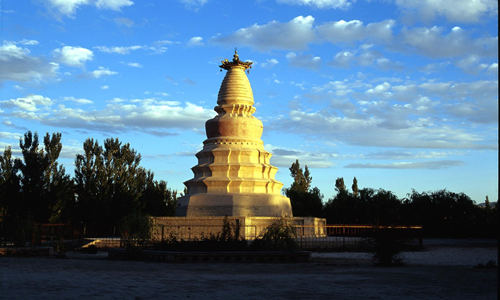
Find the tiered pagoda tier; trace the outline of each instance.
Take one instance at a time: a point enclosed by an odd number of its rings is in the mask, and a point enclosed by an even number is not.
[[[272,217],[285,216],[291,217],[292,213],[289,199],[280,193],[283,184],[275,179],[277,168],[270,164],[271,154],[264,149],[261,137],[263,130],[263,123],[253,115],[255,111],[253,93],[245,71],[250,68],[252,63],[240,61],[236,51],[232,61],[226,60],[222,61],[220,68],[227,70],[218,94],[217,106],[213,109],[218,113],[215,117],[207,121],[205,125],[207,138],[201,151],[196,154],[199,163],[192,168],[194,178],[185,182],[187,189],[187,194],[179,199],[179,206],[177,210],[177,215],[190,217],[205,216],[268,216]]]

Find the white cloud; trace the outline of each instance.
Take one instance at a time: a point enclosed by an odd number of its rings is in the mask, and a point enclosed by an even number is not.
[[[456,63],[456,65],[467,73],[476,74],[479,72],[488,68],[488,65],[480,63],[480,58],[476,55],[470,55],[460,60]]]
[[[93,53],[91,50],[81,47],[65,46],[54,50],[54,53],[60,62],[66,65],[75,67],[79,67],[83,66],[85,62],[93,59]]]
[[[114,53],[123,55],[128,54],[133,51],[146,48],[143,46],[138,45],[135,45],[131,46],[110,46],[112,47],[104,46],[99,46],[93,47],[96,49],[102,52],[107,53]]]
[[[38,45],[40,43],[36,40],[34,40],[22,39],[22,40],[14,42],[12,43],[16,44],[28,46]]]
[[[88,99],[82,98],[76,98],[72,96],[68,96],[70,97],[64,97],[63,99],[64,101],[68,101],[73,102],[79,104],[93,104],[93,101]]]
[[[290,52],[286,54],[286,57],[290,65],[297,67],[311,69],[316,70],[320,68],[321,64],[321,59],[319,56],[305,55],[298,55],[294,52]]]
[[[58,14],[70,17],[74,16],[75,13],[78,8],[84,5],[93,5],[99,9],[108,9],[118,11],[123,7],[129,6],[133,5],[133,2],[129,0],[66,0],[49,0],[45,3]]]
[[[205,43],[203,43],[203,38],[198,36],[197,36],[190,38],[190,39],[187,44],[189,46],[201,46]]]
[[[374,152],[370,153],[361,155],[361,158],[369,159],[386,160],[398,160],[419,159],[429,159],[444,158],[453,155],[460,154],[460,151],[423,151],[415,152],[395,150],[384,150],[386,151]]]
[[[59,65],[53,62],[48,62],[42,58],[31,56],[29,49],[20,47],[15,44],[37,45],[34,43],[28,43],[4,41],[0,48],[0,81],[8,80],[17,81],[39,81],[56,76]]]
[[[48,0],[47,4],[51,7],[59,12],[60,14],[70,16],[74,15],[75,12],[78,7],[82,5],[86,5],[90,3],[90,0]]]
[[[104,108],[96,109],[89,105],[81,105],[76,107],[64,102],[71,102],[81,104],[90,104],[94,101],[89,99],[70,97],[63,98],[62,102],[56,103],[49,98],[39,95],[31,95],[26,97],[0,101],[0,107],[8,110],[4,113],[14,118],[37,121],[42,124],[64,128],[75,128],[111,132],[118,132],[141,131],[152,134],[161,135],[167,135],[176,134],[175,129],[188,130],[197,130],[202,127],[206,120],[213,117],[217,114],[210,108],[206,108],[189,102],[183,103],[175,101],[152,98],[129,99],[117,98],[109,100]]]
[[[104,85],[100,87],[102,90],[106,90],[110,88],[109,87],[108,85]]]
[[[400,46],[404,48],[408,48],[426,56],[437,58],[440,57],[454,57],[466,55],[474,55],[490,57],[496,57],[498,49],[498,37],[471,39],[465,31],[458,27],[452,28],[448,33],[444,33],[444,29],[441,27],[434,26],[430,28],[424,27],[408,29],[403,28],[400,35],[401,41]]]
[[[342,20],[338,21],[325,23],[317,27],[318,32],[321,38],[333,43],[350,43],[365,40],[370,40],[387,43],[393,39],[393,35],[392,30],[395,24],[395,20],[386,20],[375,23],[369,23],[368,25],[364,26],[363,22],[359,20],[353,20],[349,21]]]
[[[440,169],[463,165],[463,161],[453,160],[440,160],[436,161],[432,161],[410,162],[395,162],[382,164],[381,162],[376,164],[372,163],[354,163],[346,165],[345,168],[365,168],[388,169]]]
[[[303,100],[298,105],[292,106],[289,115],[285,117],[277,117],[267,128],[273,130],[289,132],[315,138],[337,141],[355,145],[385,147],[424,148],[445,148],[496,149],[496,137],[498,118],[498,80],[463,82],[441,82],[430,80],[419,83],[394,81],[388,78],[383,80],[377,79],[375,85],[362,79],[349,79],[332,81],[320,86],[313,86],[312,93],[302,94]],[[315,110],[312,106],[300,105],[310,101],[323,101],[322,110]]]
[[[39,95],[27,95],[29,96],[6,100],[0,101],[0,107],[4,107],[9,108],[11,107],[25,111],[31,112],[35,112],[39,110],[40,106],[49,106],[53,103],[50,98]]]
[[[134,51],[141,50],[150,51],[156,54],[160,54],[165,52],[169,48],[165,46],[167,45],[178,44],[179,42],[172,41],[168,40],[160,40],[156,41],[150,45],[142,45],[120,46],[99,46],[93,47],[101,52],[106,53],[112,53],[124,55],[129,54]]]
[[[278,64],[280,62],[277,59],[273,58],[269,59],[265,59],[267,60],[265,62],[260,64],[260,66],[265,67],[272,67]]]
[[[488,67],[487,71],[491,74],[493,74],[498,76],[498,63],[493,63]]]
[[[368,94],[383,94],[387,93],[391,86],[388,82],[383,82],[385,83],[380,84],[373,88],[368,89],[366,92]]]
[[[109,102],[104,109],[98,110],[86,110],[79,108],[72,108],[64,105],[60,105],[40,121],[45,124],[53,126],[100,130],[104,130],[114,132],[122,132],[136,130],[151,133],[161,130],[166,132],[175,129],[183,128],[183,130],[203,127],[204,122],[208,119],[212,118],[216,113],[211,109],[205,108],[188,102],[183,104],[176,101],[165,101],[152,98],[127,100],[117,98]]]
[[[131,62],[127,63],[128,66],[136,68],[140,68],[144,67],[139,63],[135,62]]]
[[[117,25],[128,27],[132,27],[135,23],[134,21],[128,18],[121,17],[119,18],[115,18],[114,21]]]
[[[212,38],[213,42],[231,45],[242,45],[252,47],[260,51],[266,51],[278,49],[291,51],[306,49],[310,43],[328,42],[334,44],[357,44],[362,43],[371,44],[378,48],[385,49],[407,55],[412,52],[434,58],[446,58],[476,55],[482,58],[496,58],[498,54],[498,37],[485,36],[479,37],[472,37],[472,31],[463,29],[457,26],[451,28],[448,33],[445,28],[436,26],[430,27],[418,27],[412,28],[402,27],[400,31],[395,30],[396,22],[390,19],[366,24],[359,20],[352,20],[348,21],[342,20],[329,22],[314,26],[314,18],[310,16],[299,16],[284,24],[275,20],[263,25],[255,24],[249,27],[241,28],[231,34],[224,36],[219,35]],[[365,51],[364,55],[370,63],[386,69],[400,69],[402,65],[398,62],[393,61],[373,51]],[[345,65],[346,61],[338,62],[338,66]],[[358,59],[358,63],[362,64],[362,60]]]
[[[470,133],[458,128],[454,128],[446,125],[438,126],[433,126],[424,120],[406,120],[406,126],[387,126],[386,120],[372,116],[367,116],[363,118],[341,117],[318,112],[307,112],[296,110],[292,110],[288,119],[280,119],[275,125],[278,129],[288,132],[300,133],[312,137],[319,137],[335,141],[335,140],[354,145],[377,147],[429,148],[442,148],[459,149],[463,148],[480,149],[496,149],[496,144],[485,143],[481,135]]]
[[[351,1],[345,0],[277,0],[278,3],[283,3],[287,4],[294,5],[313,6],[321,9],[334,8],[334,9],[339,8],[345,9],[351,6]]]
[[[180,0],[181,4],[182,2],[186,7],[187,8],[195,10],[197,10],[207,3],[209,1],[207,0]]]
[[[344,67],[349,67],[353,61],[354,59],[354,55],[352,52],[348,51],[341,51],[336,54],[331,64],[335,66]]]
[[[9,132],[4,132],[0,131],[0,139],[4,139],[19,140],[22,136],[21,134]]]
[[[212,39],[216,42],[233,45],[244,45],[256,48],[256,49],[265,51],[273,49],[292,49],[297,50],[306,48],[309,43],[315,40],[315,33],[313,28],[314,18],[311,16],[299,16],[286,23],[281,23],[276,21],[272,21],[266,24],[262,25],[255,24],[249,27],[239,29],[231,35],[223,37],[216,37]]]
[[[117,72],[109,70],[110,69],[100,66],[99,66],[97,70],[92,71],[91,74],[94,78],[99,78],[103,76],[109,76],[118,74]]]
[[[123,7],[130,6],[134,4],[132,1],[128,0],[97,0],[95,4],[96,7],[100,9],[109,9],[113,10],[118,11]]]
[[[496,0],[441,0],[437,1],[429,0],[396,0],[396,5],[397,5],[409,14],[414,14],[415,10],[425,21],[429,21],[433,19],[437,16],[443,16],[453,22],[463,22],[467,23],[480,21],[480,19],[486,15],[494,16],[497,14],[498,4]]]
[[[266,144],[265,147],[266,150],[272,153],[271,164],[280,167],[285,167],[287,168],[294,162],[298,159],[302,164],[306,165],[311,168],[328,168],[333,166],[332,159],[338,156],[336,153],[326,152],[328,153],[314,152],[309,152],[305,151],[274,146],[270,144]]]
[[[353,50],[346,50],[338,52],[330,63],[330,65],[337,67],[341,67],[346,68],[355,65],[376,67],[382,69],[402,69],[402,64],[398,62],[393,61],[385,57],[383,57],[381,53],[373,49],[373,44],[362,44],[359,49]]]

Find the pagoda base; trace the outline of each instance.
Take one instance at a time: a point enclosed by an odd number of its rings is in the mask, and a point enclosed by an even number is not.
[[[208,193],[204,194],[198,194],[185,196],[178,199],[179,205],[176,210],[176,215],[189,217],[242,216],[252,217],[256,216],[265,217],[288,217],[292,216],[292,211],[289,198],[278,194],[259,194],[227,193],[221,194]]]
[[[232,234],[238,233],[239,238],[247,240],[251,240],[262,237],[269,225],[278,222],[283,222],[295,228],[295,233],[297,238],[317,238],[326,236],[326,219],[322,218],[308,217],[294,217],[290,218],[274,217],[254,217],[244,216],[214,217],[207,216],[203,217],[152,217],[153,226],[152,235],[152,241],[165,241],[174,238],[177,240],[199,240],[213,236],[221,235],[225,221],[230,224]]]

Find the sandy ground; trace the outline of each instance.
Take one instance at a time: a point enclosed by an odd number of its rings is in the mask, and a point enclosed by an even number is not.
[[[315,261],[310,263],[288,264],[187,263],[177,264],[105,260],[101,254],[93,258],[24,258],[0,257],[0,299],[57,299],[85,297],[107,299],[148,299],[152,298],[177,299],[497,299],[497,268],[476,268],[477,264],[497,259],[497,247],[489,245],[452,245],[440,245],[428,246],[428,251],[403,253],[408,265],[399,267],[375,267],[370,264],[370,253],[314,253]]]
[[[473,267],[481,264],[485,264],[491,261],[498,265],[498,246],[497,241],[480,239],[474,240],[436,239],[429,239],[424,241],[425,251],[407,252],[402,252],[399,256],[406,266],[464,266]],[[360,252],[322,252],[312,254],[313,258],[317,258],[322,259],[326,258],[340,264],[355,264],[362,265],[372,263],[372,253]]]

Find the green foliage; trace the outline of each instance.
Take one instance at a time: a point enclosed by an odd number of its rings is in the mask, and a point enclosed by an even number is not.
[[[382,230],[377,232],[374,238],[373,253],[373,259],[376,265],[385,266],[402,265],[402,259],[398,255],[403,249],[404,243],[394,232],[387,230]]]
[[[356,199],[357,198],[359,194],[358,186],[357,184],[357,180],[355,176],[353,179],[352,189],[353,193],[353,195]]]
[[[238,220],[233,224],[228,220],[227,216],[223,219],[223,223],[221,232],[217,234],[211,234],[208,236],[203,236],[198,240],[192,240],[186,241],[177,239],[176,236],[171,234],[167,239],[160,243],[155,243],[154,248],[164,250],[191,251],[203,251],[222,250],[226,251],[243,250],[248,250],[248,245],[247,241],[241,238],[241,228]]]
[[[301,168],[298,160],[296,160],[296,162],[292,164],[290,168],[289,168],[291,175],[294,180],[290,188],[291,191],[307,192],[309,191],[312,179],[309,170],[307,166],[305,166],[305,171]]]
[[[75,163],[75,177],[76,191],[78,198],[75,218],[83,225],[85,233],[104,234],[113,234],[117,226],[123,218],[131,214],[147,214],[155,216],[164,215],[173,215],[176,202],[176,193],[167,188],[166,181],[155,182],[153,173],[140,167],[141,156],[127,144],[122,145],[119,139],[105,139],[104,147],[100,146],[98,142],[88,138],[83,144],[84,154],[77,155]]]
[[[175,208],[177,204],[177,192],[167,188],[167,184],[164,180],[159,181],[155,181],[153,177],[153,173],[149,172],[148,171],[146,181],[146,186],[140,200],[145,202],[144,212],[152,216],[175,216]]]
[[[322,200],[323,196],[320,192],[316,187],[311,190],[307,192],[299,191],[291,189],[286,191],[286,196],[290,198],[293,214],[295,216],[310,216],[317,217],[321,216],[323,207]]]
[[[290,168],[290,173],[294,180],[290,188],[285,189],[286,196],[290,198],[293,216],[313,216],[317,217],[321,216],[322,210],[322,200],[323,196],[317,187],[312,189],[310,188],[312,180],[308,167],[306,165],[304,170],[301,168],[298,159]]]
[[[6,237],[19,243],[23,235],[25,240],[29,240],[30,228],[34,223],[61,222],[67,222],[70,218],[74,194],[73,189],[73,180],[65,174],[65,170],[57,161],[62,149],[61,134],[45,134],[42,148],[39,143],[38,134],[28,131],[19,143],[23,159],[12,159],[12,152],[10,147],[6,148],[0,159],[0,212],[4,217],[2,227]]]
[[[152,221],[150,216],[137,213],[133,213],[122,218],[120,222],[120,233],[122,240],[124,240],[126,247],[139,246],[144,246],[146,242],[150,240],[151,236]]]
[[[381,189],[377,190],[366,188],[359,190],[357,196],[353,193],[343,189],[343,178],[338,178],[336,182],[337,195],[325,204],[323,212],[329,224],[361,224],[384,225],[424,225],[424,235],[429,236],[456,237],[498,237],[498,210],[496,206],[489,208],[476,206],[468,196],[462,193],[455,193],[444,190],[419,193],[414,191],[406,198],[401,200],[391,192]]]
[[[347,191],[346,187],[344,183],[344,181],[342,177],[340,177],[336,179],[335,184],[335,188],[338,193],[346,193]]]
[[[274,222],[266,228],[262,238],[254,240],[252,244],[253,248],[268,250],[293,250],[297,248],[297,244],[295,240],[296,236],[296,232],[294,227],[284,218],[280,218],[280,219]]]
[[[401,214],[406,222],[416,224],[422,224],[426,235],[437,236],[454,236],[458,237],[475,236],[488,236],[493,237],[498,235],[498,212],[497,208],[483,208],[475,205],[473,201],[466,195],[462,193],[455,193],[444,190],[437,191],[430,193],[423,192],[419,193],[413,190],[403,202],[403,210]]]
[[[55,133],[51,136],[47,133],[44,138],[44,148],[40,147],[37,133],[32,134],[29,130],[20,141],[20,146],[23,158],[15,161],[21,173],[21,191],[26,214],[28,218],[33,218],[34,222],[42,223],[64,221],[64,219],[69,217],[68,211],[73,201],[73,183],[69,175],[65,175],[65,168],[58,164],[57,160],[62,149],[61,137],[61,133]]]
[[[18,175],[18,166],[12,158],[12,152],[10,147],[6,147],[2,156],[0,156],[0,216],[9,216],[13,215],[17,216],[22,214],[23,208],[24,206],[20,197],[20,192],[21,188],[20,183],[20,179]]]
[[[31,240],[32,235],[33,231],[33,224],[32,220],[22,217],[18,215],[4,215],[2,220],[1,225],[0,237],[2,237],[8,241],[14,243],[15,246],[25,246],[25,243]]]

